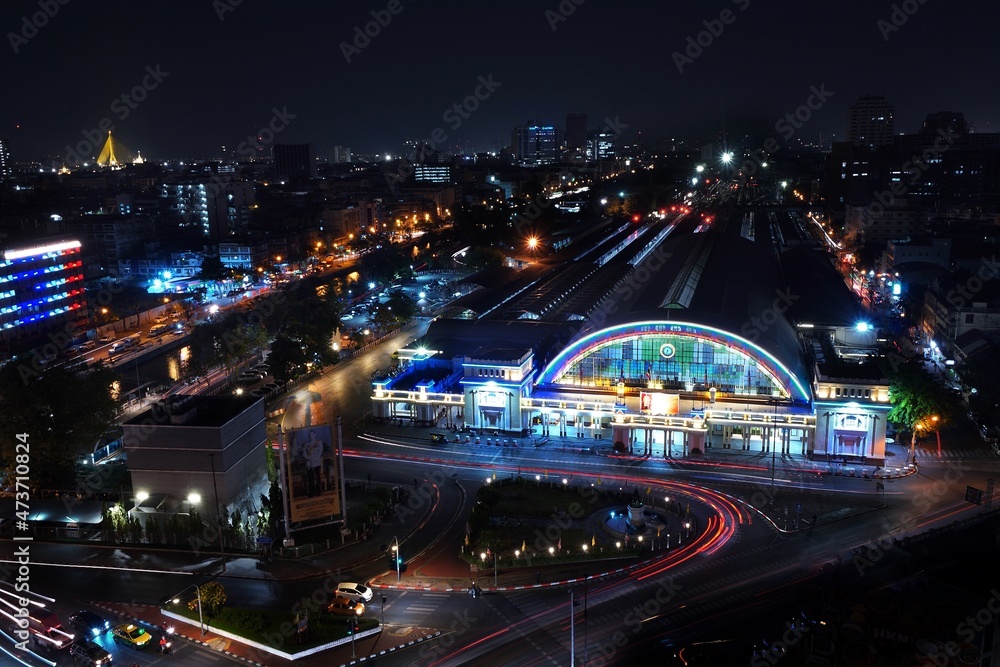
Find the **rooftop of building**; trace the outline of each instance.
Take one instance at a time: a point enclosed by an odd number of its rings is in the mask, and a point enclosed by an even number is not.
[[[164,426],[205,427],[220,428],[248,410],[258,411],[262,420],[264,408],[263,400],[253,397],[184,395],[167,397],[166,399],[152,403],[149,408],[123,423],[123,426],[141,426],[150,422]]]

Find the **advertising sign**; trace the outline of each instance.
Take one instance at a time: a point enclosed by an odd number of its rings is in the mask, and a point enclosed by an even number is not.
[[[679,411],[679,395],[654,392],[640,392],[640,411],[645,414],[658,415],[676,415]]]
[[[286,447],[290,518],[293,523],[324,518],[340,514],[340,483],[331,425],[315,425],[286,431]]]

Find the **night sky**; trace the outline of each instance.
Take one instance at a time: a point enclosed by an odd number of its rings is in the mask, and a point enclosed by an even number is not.
[[[444,150],[495,150],[509,143],[511,127],[531,121],[564,127],[567,112],[586,112],[593,130],[608,116],[624,123],[623,140],[679,136],[702,142],[752,129],[760,136],[777,135],[774,123],[808,99],[812,86],[833,94],[798,132],[810,139],[820,132],[844,137],[847,107],[863,94],[886,96],[896,107],[897,131],[914,132],[928,111],[961,110],[980,132],[1000,131],[1000,53],[995,40],[1000,2],[912,0],[899,4],[895,29],[892,2],[857,0],[830,2],[719,0],[694,3],[506,0],[501,2],[395,0],[366,2],[225,0],[118,2],[71,0],[5,0],[0,11],[3,94],[0,109],[0,136],[10,140],[15,161],[61,155],[107,118],[124,145],[154,159],[219,157],[224,144],[233,155],[242,141],[272,121],[273,108],[291,115],[275,142],[313,142],[319,154],[337,144],[359,152],[398,152],[407,139],[425,138],[441,127]],[[721,15],[729,21],[680,73],[674,55]],[[392,18],[368,44],[345,59],[342,44],[355,40],[355,28],[372,21],[372,10]],[[465,118],[444,112],[471,95],[488,76],[500,84]],[[118,98],[144,82],[150,88],[133,110]],[[40,29],[25,28],[22,17],[41,19],[44,4],[59,9]],[[158,81],[147,74],[158,67],[166,74]]]

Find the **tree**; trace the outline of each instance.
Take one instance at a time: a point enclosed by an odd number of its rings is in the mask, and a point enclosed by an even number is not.
[[[279,334],[272,343],[268,359],[272,376],[280,384],[287,382],[297,376],[307,360],[301,345],[284,334]]]
[[[119,377],[112,370],[102,367],[80,377],[62,368],[53,368],[39,374],[22,364],[10,363],[0,369],[0,472],[12,473],[16,464],[15,434],[29,433],[32,484],[45,488],[66,488],[75,486],[75,463],[82,455],[91,453],[98,438],[114,424],[117,402],[111,393]]]
[[[890,379],[889,397],[892,405],[887,417],[890,422],[898,424],[911,431],[911,455],[915,447],[918,432],[922,430],[929,432],[938,431],[950,418],[952,410],[952,403],[941,385],[932,378],[917,362],[895,363],[888,374]]]
[[[208,612],[208,617],[215,617],[224,606],[227,600],[227,596],[223,587],[219,582],[212,581],[198,587],[201,603],[203,610]],[[198,597],[188,603],[189,609],[194,610],[198,609]]]
[[[494,248],[486,248],[474,247],[467,252],[463,261],[471,270],[481,270],[486,268],[503,266],[506,261],[506,256],[501,250]]]
[[[369,281],[384,284],[388,284],[397,279],[412,277],[411,258],[397,246],[385,244],[382,248],[366,254],[360,260],[360,271],[363,281]]]
[[[206,283],[213,285],[213,290],[218,291],[218,284],[232,278],[232,271],[226,267],[218,256],[208,256],[203,259],[200,269],[196,277]]]

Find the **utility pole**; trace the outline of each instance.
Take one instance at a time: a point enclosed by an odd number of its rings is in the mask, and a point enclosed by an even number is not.
[[[294,547],[294,541],[291,537],[290,532],[290,518],[285,459],[284,431],[282,427],[279,423],[278,431],[279,441],[279,477],[282,500],[282,505],[284,529],[284,535],[283,546],[286,548]]]
[[[224,550],[223,527],[217,490],[217,485],[214,464],[214,453],[209,454],[211,466],[213,489],[215,504],[217,529],[219,532],[219,543],[222,562],[222,572],[226,572],[226,558]]]
[[[575,611],[574,592],[571,588],[569,592],[570,596],[570,613],[571,631],[570,654],[571,659],[570,664],[571,667],[575,667]]]
[[[339,472],[340,500],[342,524],[342,530],[347,527],[346,506],[346,496],[344,476],[344,454],[341,416],[338,415],[336,421],[337,438],[338,446]]]

